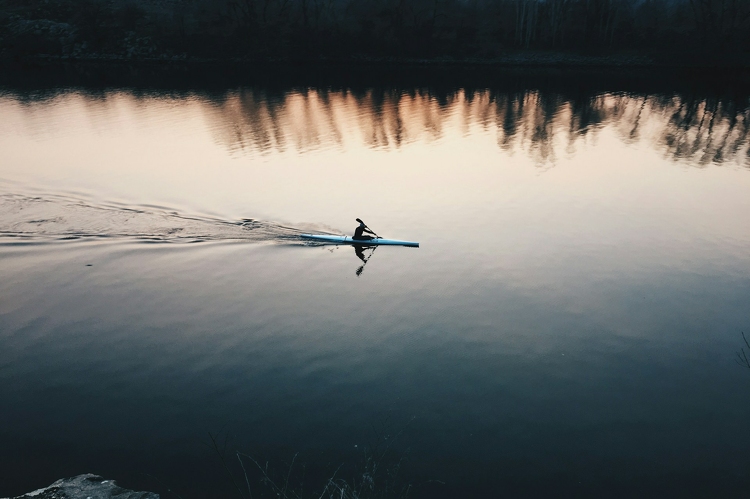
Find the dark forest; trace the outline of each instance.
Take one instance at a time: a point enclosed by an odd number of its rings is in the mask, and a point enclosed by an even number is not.
[[[686,65],[719,61],[746,61],[750,52],[750,1],[746,0],[0,0],[0,58],[11,59],[34,57],[86,59],[303,60],[387,60],[392,59],[446,61],[459,60],[494,61],[510,55],[559,54],[579,54],[590,56],[650,57],[652,61],[683,61]]]

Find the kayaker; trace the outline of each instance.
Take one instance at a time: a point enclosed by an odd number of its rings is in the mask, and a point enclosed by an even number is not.
[[[359,226],[355,230],[354,235],[351,239],[360,240],[371,240],[374,238],[370,236],[364,236],[363,233],[366,232],[375,236],[377,235],[367,227],[361,219],[357,218],[356,217],[356,221],[359,222]]]

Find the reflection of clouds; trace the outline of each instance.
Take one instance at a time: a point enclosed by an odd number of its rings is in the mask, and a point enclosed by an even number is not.
[[[634,95],[611,93],[567,95],[554,92],[533,91],[501,92],[489,90],[460,90],[442,93],[418,88],[404,91],[393,89],[346,90],[298,89],[273,95],[263,91],[245,89],[229,93],[209,107],[208,116],[218,141],[233,151],[252,152],[284,151],[290,148],[303,151],[326,147],[362,146],[395,149],[416,141],[438,141],[451,134],[467,135],[474,129],[494,133],[499,147],[511,153],[520,152],[533,158],[537,164],[551,164],[562,155],[572,153],[580,141],[606,127],[613,128],[624,142],[634,144],[647,140],[670,157],[701,165],[731,161],[743,164],[749,163],[748,134],[750,123],[750,106],[747,100],[692,98],[688,96]]]

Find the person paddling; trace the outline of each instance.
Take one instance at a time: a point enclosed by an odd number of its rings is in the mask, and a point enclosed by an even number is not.
[[[364,232],[371,234],[377,238],[377,234],[370,230],[364,222],[360,219],[356,217],[356,221],[359,222],[359,226],[355,230],[354,235],[351,239],[358,240],[364,240],[364,241],[373,239],[373,237],[363,235]]]

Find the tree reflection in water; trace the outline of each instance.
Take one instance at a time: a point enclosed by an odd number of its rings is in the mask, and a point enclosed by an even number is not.
[[[701,96],[617,93],[590,93],[572,94],[535,90],[508,92],[489,90],[462,89],[442,92],[423,88],[382,88],[361,90],[300,88],[282,92],[253,89],[239,89],[210,102],[208,115],[218,141],[234,152],[306,151],[321,148],[351,145],[396,149],[416,141],[439,142],[451,133],[466,134],[473,127],[496,133],[498,146],[511,153],[522,152],[530,156],[539,165],[554,165],[557,158],[576,147],[578,142],[606,127],[613,127],[622,141],[633,144],[647,139],[668,157],[700,166],[715,163],[732,162],[747,167],[750,163],[748,136],[750,125],[750,102],[747,97],[705,97]]]

